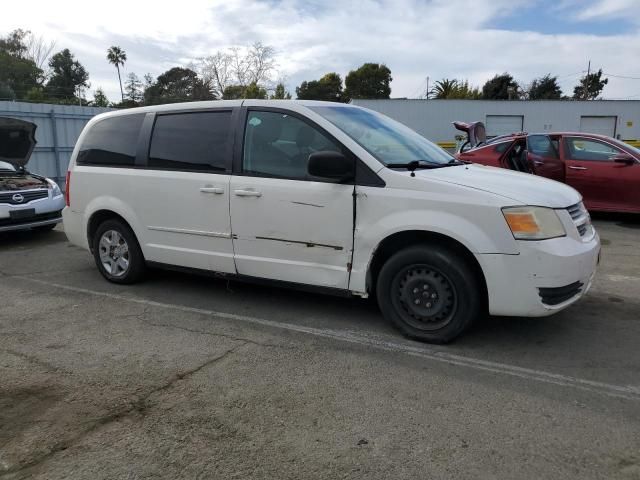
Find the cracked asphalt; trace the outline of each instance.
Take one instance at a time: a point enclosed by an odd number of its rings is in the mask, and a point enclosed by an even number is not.
[[[594,220],[603,240],[603,258],[594,286],[582,302],[555,316],[543,319],[489,318],[452,345],[434,347],[403,339],[382,319],[374,303],[154,270],[146,282],[126,288],[108,283],[101,278],[88,253],[68,244],[61,227],[47,234],[19,233],[0,235],[0,479],[210,479],[215,478],[264,479],[367,478],[499,479],[512,478],[640,479],[640,217],[601,215]]]

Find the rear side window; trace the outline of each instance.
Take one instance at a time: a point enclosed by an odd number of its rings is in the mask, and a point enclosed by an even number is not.
[[[190,171],[217,171],[221,172],[226,170],[227,145],[230,129],[231,111],[218,111],[216,112],[202,112],[161,115],[156,118],[151,141],[148,163],[149,168]]]
[[[93,165],[119,167],[130,167],[134,166],[139,134],[144,118],[144,113],[107,118],[95,124],[86,134],[76,160],[79,165]]]

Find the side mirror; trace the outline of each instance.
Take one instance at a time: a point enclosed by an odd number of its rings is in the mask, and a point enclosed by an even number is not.
[[[614,162],[623,164],[627,165],[631,165],[635,163],[635,159],[631,156],[627,154],[623,153],[621,153],[613,156],[611,158]]]
[[[345,182],[354,179],[354,170],[355,164],[353,160],[349,159],[339,152],[331,151],[321,151],[313,153],[309,156],[307,169],[310,176],[334,180],[340,182]]]

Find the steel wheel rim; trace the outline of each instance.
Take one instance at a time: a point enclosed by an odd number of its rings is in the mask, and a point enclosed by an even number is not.
[[[420,264],[405,267],[394,276],[391,286],[392,303],[396,311],[405,323],[416,329],[423,331],[433,331],[443,328],[451,322],[457,311],[458,303],[458,297],[455,287],[449,278],[439,270],[429,265]]]
[[[98,247],[100,260],[103,267],[107,273],[114,277],[120,277],[126,274],[129,268],[130,260],[129,246],[123,236],[117,230],[108,230],[103,233],[99,241]]]

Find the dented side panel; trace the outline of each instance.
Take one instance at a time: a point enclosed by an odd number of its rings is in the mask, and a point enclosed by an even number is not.
[[[433,181],[426,182],[409,176],[408,172],[400,175],[387,169],[388,175],[384,170],[378,173],[383,176],[388,186],[384,188],[357,186],[357,192],[353,263],[349,287],[355,294],[367,293],[367,270],[378,246],[386,237],[405,231],[428,231],[448,236],[464,245],[473,253],[489,253],[518,254],[518,246],[507,228],[499,206],[504,200],[497,197],[493,200],[490,195],[460,186]],[[412,181],[418,189],[407,189],[407,180]]]
[[[236,267],[238,274],[306,284],[344,289],[348,288],[349,265],[351,261],[353,237],[353,186],[318,182],[243,176],[234,176],[231,181],[231,217]],[[239,192],[255,192],[248,195]]]

